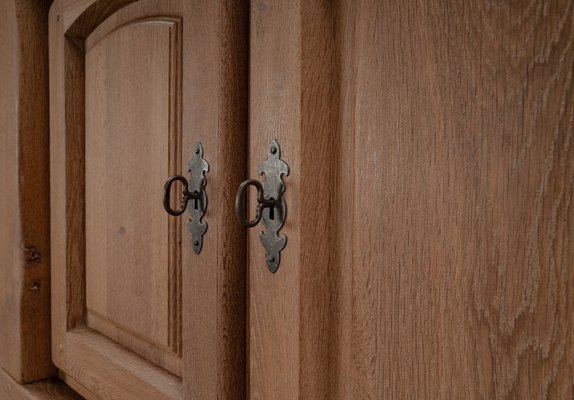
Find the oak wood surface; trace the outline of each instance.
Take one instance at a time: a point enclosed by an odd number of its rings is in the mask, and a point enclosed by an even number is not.
[[[251,3],[250,175],[255,176],[269,138],[277,137],[291,169],[285,194],[289,213],[284,231],[289,238],[278,273],[272,276],[266,271],[257,232],[249,236],[250,304],[250,399],[571,399],[574,393],[574,283],[573,209],[571,202],[574,191],[574,110],[572,76],[574,69],[574,4],[570,1],[511,2],[398,1]]]
[[[48,76],[47,21],[49,1],[17,1],[7,0],[0,3],[0,52],[3,58],[0,67],[0,180],[0,366],[19,382],[28,383],[51,376],[55,373],[50,354],[50,277],[48,139]]]
[[[32,384],[22,385],[19,384],[3,371],[0,370],[0,397],[4,400],[83,400],[83,398],[73,391],[60,380],[56,378],[49,379]]]
[[[179,89],[181,81],[179,64],[181,47],[179,20],[146,19],[118,27],[97,36],[102,36],[96,43],[86,46],[86,283],[88,319],[87,324],[141,354],[149,357],[147,348],[129,346],[138,338],[150,343],[154,361],[177,375],[181,375],[180,361],[171,361],[180,348],[181,311],[180,306],[181,276],[181,219],[170,218],[160,206],[159,190],[168,176],[181,173],[181,133],[178,121],[180,104]]]
[[[95,28],[107,18],[122,8],[138,0],[116,0],[112,1],[106,0],[64,0],[63,5],[62,14],[64,31],[70,36],[84,38],[90,34]]]
[[[88,390],[98,399],[133,399],[133,400],[146,398],[162,400],[175,399],[183,399],[183,386],[180,378],[151,363],[135,354],[124,350],[121,346],[103,336],[88,329],[77,329],[67,335],[67,347],[74,352],[66,357],[66,364],[60,367],[64,373],[64,379],[74,389],[76,381]],[[67,380],[68,375],[73,380]]]
[[[64,22],[64,30],[67,31],[74,22],[92,5],[98,1],[96,0],[65,0],[63,3],[63,13],[62,17]]]
[[[82,329],[86,322],[85,281],[85,216],[84,105],[84,42],[76,38],[66,39],[63,34],[62,2],[57,1],[50,10],[51,78],[51,111],[53,115],[51,120],[52,200],[52,235],[53,254],[56,267],[52,271],[54,284],[52,313],[54,334],[53,349],[55,362],[62,371],[64,380],[84,393],[106,399],[129,398],[139,398],[147,393],[158,398],[173,399],[183,398],[182,381],[151,364],[125,363],[126,358],[134,357],[129,351],[119,346],[112,351],[102,351],[103,342],[90,341],[90,336],[67,333]],[[146,381],[138,386],[137,374],[146,370]],[[150,388],[148,380],[159,386],[155,389]]]
[[[50,166],[51,232],[52,288],[51,293],[52,307],[51,311],[52,327],[52,354],[55,365],[64,365],[65,359],[63,352],[66,331],[85,325],[85,283],[84,274],[85,248],[81,243],[85,241],[83,204],[85,187],[83,183],[84,171],[83,155],[84,151],[84,119],[83,108],[84,100],[83,67],[82,59],[83,47],[76,40],[63,40],[63,5],[61,1],[54,1],[49,13],[50,107]]]
[[[574,341],[572,303],[574,292],[574,243],[570,240],[573,220],[574,169],[572,79],[574,60],[574,6],[573,2],[501,3],[443,1],[439,2],[398,2],[386,5],[369,1],[355,11],[354,72],[350,72],[358,95],[348,117],[354,119],[354,167],[362,171],[355,175],[352,263],[353,272],[351,332],[354,373],[353,391],[358,398],[429,398],[564,399],[573,397]],[[398,46],[387,47],[389,39]]]
[[[290,166],[290,175],[283,180],[287,186],[284,194],[287,210],[285,223],[280,233],[287,237],[287,245],[281,253],[281,263],[276,273],[271,275],[265,264],[265,254],[259,239],[260,226],[250,229],[248,235],[249,299],[249,399],[298,399],[302,396],[299,381],[301,374],[300,345],[301,331],[300,326],[301,260],[301,231],[307,227],[302,218],[300,191],[301,171],[301,123],[302,115],[309,111],[301,109],[300,99],[302,95],[301,68],[301,1],[283,2],[258,1],[251,3],[250,26],[249,140],[248,177],[258,178],[259,165],[266,159],[268,146],[272,139],[277,139],[281,149],[281,158]]]
[[[243,0],[202,0],[189,3],[191,20],[184,29],[184,38],[189,45],[188,53],[184,53],[184,72],[192,78],[183,82],[183,142],[184,154],[190,154],[195,141],[202,140],[205,157],[210,162],[210,170],[207,176],[208,207],[205,215],[208,225],[201,254],[197,257],[189,256],[192,262],[183,268],[183,342],[187,349],[183,354],[184,364],[188,369],[189,384],[186,388],[186,399],[244,399],[246,388],[246,252],[244,229],[234,220],[235,190],[246,175],[247,149],[248,29],[248,2]],[[183,238],[183,256],[192,249],[190,236],[186,234]]]
[[[281,233],[287,235],[287,245],[283,251],[281,264],[276,274],[271,275],[265,266],[264,253],[258,237],[261,227],[253,229],[249,237],[250,306],[249,310],[250,342],[250,399],[330,399],[338,383],[330,378],[337,370],[336,362],[344,355],[335,342],[337,315],[333,305],[343,293],[333,285],[350,277],[335,270],[338,260],[338,235],[342,234],[338,221],[347,214],[335,208],[341,186],[336,186],[339,164],[349,156],[340,151],[339,113],[339,45],[337,31],[337,9],[327,2],[278,2],[258,1],[251,6],[250,113],[250,176],[255,177],[270,140],[277,137],[281,147],[281,157],[290,167],[290,175],[285,178],[286,188],[287,218]]]
[[[63,16],[79,12],[66,10],[66,2],[57,1],[51,11],[51,75],[53,115],[52,122],[52,205],[54,270],[53,315],[55,361],[62,371],[62,377],[80,392],[105,399],[128,398],[170,398],[233,399],[244,397],[245,382],[245,249],[242,229],[232,220],[234,189],[245,175],[246,95],[246,38],[247,18],[245,5],[239,1],[193,2],[144,0],[127,6],[123,1],[82,2],[74,5],[85,10],[73,21],[65,22]],[[100,348],[109,339],[90,330],[85,331],[86,313],[85,290],[84,183],[84,50],[98,41],[85,39],[94,30],[111,31],[113,27],[150,17],[180,18],[182,22],[182,57],[181,164],[186,165],[197,141],[202,140],[205,157],[212,167],[207,176],[208,207],[205,217],[209,225],[201,255],[194,255],[187,229],[182,233],[182,294],[181,305],[182,329],[182,378],[178,385],[177,378],[143,360],[138,363],[123,362],[137,356],[111,341],[107,351]],[[161,184],[156,193],[160,201],[162,188]]]

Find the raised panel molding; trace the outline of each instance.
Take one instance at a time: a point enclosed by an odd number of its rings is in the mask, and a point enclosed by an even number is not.
[[[181,247],[182,219],[169,217],[158,204],[158,194],[167,176],[181,173],[181,45],[180,19],[159,17],[137,20],[112,29],[97,29],[86,41],[86,285],[87,325],[176,374],[181,374]],[[165,351],[178,355],[160,354]]]
[[[86,398],[137,400],[147,398],[172,400],[191,399],[236,399],[245,397],[245,320],[246,316],[245,231],[233,221],[234,199],[220,188],[236,187],[245,176],[247,120],[247,56],[248,7],[245,1],[142,0],[135,2],[120,0],[55,0],[50,12],[50,150],[52,245],[52,352],[62,379]],[[159,280],[169,291],[168,317],[154,336],[147,332],[135,332],[137,326],[115,315],[113,325],[89,310],[91,275],[86,273],[86,262],[91,255],[85,244],[90,224],[98,223],[93,210],[86,211],[86,176],[96,172],[99,161],[84,157],[92,145],[91,124],[99,125],[90,114],[90,92],[94,90],[94,81],[85,82],[92,74],[89,54],[101,40],[105,42],[121,31],[121,37],[140,27],[154,28],[169,27],[170,35],[163,36],[161,50],[173,49],[164,56],[168,63],[159,62],[160,73],[149,72],[150,85],[160,78],[161,110],[150,111],[161,114],[163,137],[168,146],[149,156],[159,159],[113,159],[117,163],[133,163],[133,174],[146,174],[145,165],[155,165],[164,179],[183,168],[197,141],[201,140],[210,163],[218,166],[209,172],[209,239],[198,256],[193,253],[190,236],[181,233],[181,268]],[[160,130],[143,122],[147,117],[146,108],[125,102],[120,112],[145,113],[135,124],[147,139],[159,141],[145,132]],[[156,211],[161,210],[162,181],[146,194],[158,201]],[[179,264],[178,245],[167,249],[172,269]],[[137,38],[135,48],[149,49],[150,37],[129,33]],[[137,183],[116,185],[116,189],[138,190]],[[176,22],[181,19],[181,42],[176,42]],[[167,229],[173,236],[185,218]],[[131,131],[133,146],[149,146],[138,142],[136,133]],[[178,65],[181,69],[181,95],[176,72]],[[142,50],[136,57],[141,60],[150,54]],[[181,45],[181,64],[177,57],[177,47]],[[101,125],[97,132],[105,132],[111,128]],[[108,99],[108,106],[114,109],[114,99]],[[103,334],[102,320],[110,330]],[[91,178],[95,183],[102,179],[97,174]],[[135,103],[150,100],[136,97]],[[181,110],[175,100],[181,96]],[[163,127],[169,124],[170,137]],[[167,239],[161,230],[161,243]],[[137,209],[131,218],[138,219]],[[167,65],[171,74],[165,75]],[[147,279],[136,275],[133,279]]]

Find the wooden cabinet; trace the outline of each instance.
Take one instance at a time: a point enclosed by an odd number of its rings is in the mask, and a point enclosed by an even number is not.
[[[55,0],[49,14],[51,274],[52,278],[51,317],[41,319],[52,323],[51,350],[60,377],[87,399],[252,400],[347,399],[571,399],[574,394],[574,241],[574,157],[573,134],[574,4],[571,0],[524,2],[389,1]],[[287,215],[280,233],[288,238],[276,273],[270,273],[259,236],[261,225],[247,231],[235,221],[234,199],[240,183],[247,178],[262,179],[259,168],[275,138],[291,171],[284,179]],[[211,169],[206,174],[208,203],[204,218],[208,225],[201,252],[195,255],[185,216],[169,217],[162,208],[163,185],[170,175],[185,174],[198,140]],[[2,167],[18,164],[10,149],[22,148],[13,137],[2,137]],[[28,182],[3,173],[1,183],[13,191]],[[21,339],[22,335],[3,313],[0,328]],[[13,239],[2,244],[2,254],[14,255]],[[3,96],[3,110],[17,110],[16,103]],[[3,291],[1,301],[11,306],[12,291]],[[43,376],[50,373],[49,358],[43,357]],[[2,232],[17,232],[16,225],[0,225]],[[12,363],[8,372],[14,376],[21,364]],[[255,202],[253,195],[248,203],[251,215]],[[13,132],[15,121],[4,124]],[[14,205],[17,197],[3,196]]]
[[[237,186],[244,175],[246,124],[246,10],[243,3],[142,0],[137,2],[115,1],[54,2],[50,14],[51,163],[53,289],[52,293],[53,359],[65,381],[87,398],[118,399],[216,399],[244,397],[245,385],[245,245],[243,230],[232,221],[233,201],[222,185]],[[194,253],[185,218],[169,217],[161,205],[163,185],[170,175],[184,173],[197,141],[202,141],[206,158],[213,167],[207,176],[209,235],[199,256]]]

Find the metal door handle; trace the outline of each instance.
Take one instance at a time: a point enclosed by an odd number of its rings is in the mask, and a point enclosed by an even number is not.
[[[189,225],[189,229],[192,236],[192,243],[194,251],[197,255],[201,251],[203,240],[203,236],[207,229],[207,222],[202,220],[207,207],[207,195],[205,190],[206,180],[204,173],[209,170],[209,164],[203,158],[203,148],[200,142],[195,145],[194,152],[194,156],[188,163],[189,180],[181,175],[175,175],[169,178],[164,185],[163,194],[163,206],[167,213],[173,216],[178,216],[183,214],[187,208],[190,214]],[[171,206],[171,192],[172,186],[175,181],[181,182],[183,186],[182,192],[182,196],[179,208],[175,211]],[[192,200],[193,206],[187,207]]]
[[[286,206],[283,196],[285,186],[282,179],[282,175],[288,176],[290,167],[280,158],[280,148],[277,141],[273,139],[268,148],[268,159],[261,164],[259,171],[264,177],[263,182],[253,179],[248,179],[241,183],[236,194],[235,205],[236,218],[242,226],[252,228],[262,221],[265,229],[260,234],[260,240],[265,249],[266,254],[265,258],[268,269],[274,274],[277,270],[280,262],[280,252],[285,247],[287,239],[285,235],[277,234],[285,222],[286,212]],[[255,216],[254,220],[249,220],[246,214],[246,194],[249,186],[254,186],[257,191],[257,203]]]
[[[268,200],[264,198],[263,186],[259,180],[249,179],[241,183],[238,189],[235,202],[235,206],[236,216],[240,224],[249,228],[256,226],[260,221],[262,217],[264,208],[268,208],[273,209],[277,202],[274,200]],[[250,186],[254,186],[257,190],[257,199],[256,214],[254,219],[250,221],[246,219],[246,200],[247,188]]]
[[[193,192],[189,192],[188,180],[184,177],[180,175],[174,175],[167,180],[164,186],[163,201],[163,206],[167,213],[173,216],[178,216],[184,213],[190,200],[198,200],[200,196],[199,197],[199,192],[195,191]],[[181,203],[179,209],[175,210],[171,209],[171,185],[176,181],[180,181],[183,186]]]

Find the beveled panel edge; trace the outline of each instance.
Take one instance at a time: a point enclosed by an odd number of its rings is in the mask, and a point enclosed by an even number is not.
[[[87,52],[97,44],[103,40],[108,36],[115,33],[120,30],[132,25],[148,23],[158,24],[167,24],[172,25],[172,28],[175,32],[175,36],[181,29],[182,18],[175,16],[150,16],[148,17],[138,18],[116,25],[110,20],[104,21],[91,32],[85,39],[85,51]],[[181,52],[181,42],[179,46]]]
[[[181,110],[182,61],[182,18],[167,16],[143,16],[116,24],[116,20],[109,19],[103,22],[86,39],[84,43],[84,56],[97,45],[112,35],[117,34],[123,29],[141,24],[168,24],[170,33],[169,66],[169,127],[168,138],[169,148],[168,175],[181,174],[182,166]],[[182,354],[182,302],[181,298],[182,258],[182,219],[171,218],[166,214],[168,221],[168,265],[169,273],[168,314],[170,318],[168,329],[168,342],[170,351],[180,358]],[[172,368],[166,367],[170,372],[181,374],[181,365]],[[116,324],[112,324],[117,328],[127,332],[126,327],[122,328]],[[158,349],[167,350],[161,346],[157,346]],[[111,327],[105,332],[115,330]],[[108,318],[101,321],[110,321]],[[175,308],[175,312],[171,311]]]

